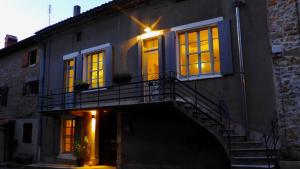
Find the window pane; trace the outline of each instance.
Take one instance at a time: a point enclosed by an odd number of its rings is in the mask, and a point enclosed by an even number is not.
[[[67,136],[71,136],[71,128],[66,128],[65,131],[65,135]]]
[[[219,37],[218,34],[218,29],[219,28],[215,27],[213,28],[212,29],[212,35],[213,39],[215,39]]]
[[[98,54],[93,54],[92,57],[92,61],[93,63],[97,63],[98,61]]]
[[[205,53],[201,53],[201,60],[202,64],[204,62],[210,62],[210,53],[208,52],[203,52]]]
[[[194,64],[190,64],[189,69],[189,75],[198,75],[199,71],[198,67],[198,63]]]
[[[214,72],[216,73],[220,73],[220,62],[219,61],[215,61],[214,64]]]
[[[65,141],[66,144],[71,143],[71,138],[66,138]]]
[[[194,53],[198,52],[198,44],[196,43],[189,43],[189,53]]]
[[[213,42],[214,60],[219,60],[220,58],[219,44],[219,40],[218,39],[214,39]]]
[[[187,75],[186,72],[186,66],[180,66],[180,72],[181,76],[186,76]]]
[[[69,66],[72,67],[74,66],[74,60],[70,60],[69,62]]]
[[[180,34],[179,37],[179,44],[183,45],[182,44],[184,45],[185,43],[185,34]]]
[[[65,152],[71,152],[71,145],[69,144],[65,144]]]
[[[205,51],[209,50],[208,35],[208,30],[204,30],[200,31],[200,41],[201,51]]]
[[[197,32],[191,32],[193,33],[188,33],[188,42],[191,43],[197,43]]]
[[[194,55],[190,55],[189,58],[189,62],[190,66],[192,64],[198,64],[198,54],[192,54]]]
[[[211,72],[211,63],[210,62],[208,63],[203,63],[201,64],[202,68],[202,74],[212,73]]]
[[[67,127],[71,127],[72,125],[72,120],[66,120],[65,123],[66,128]]]
[[[93,71],[92,74],[92,79],[97,79],[98,77],[98,72],[97,71]]]
[[[180,56],[185,56],[186,54],[186,46],[184,45],[180,45]]]

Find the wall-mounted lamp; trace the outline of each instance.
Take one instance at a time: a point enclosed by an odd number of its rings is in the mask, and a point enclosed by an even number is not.
[[[150,33],[152,30],[150,27],[146,27],[144,30],[146,33]]]

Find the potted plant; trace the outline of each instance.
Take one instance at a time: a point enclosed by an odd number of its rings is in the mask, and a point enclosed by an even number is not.
[[[79,80],[77,81],[76,82],[74,87],[75,91],[80,91],[87,90],[89,88],[90,84],[85,81]]]
[[[86,137],[85,135],[84,142],[85,143],[81,143],[77,141],[74,144],[74,156],[76,157],[77,161],[77,166],[80,167],[84,165],[84,162],[87,157],[88,143],[87,135]]]
[[[122,73],[118,74],[115,74],[113,78],[113,83],[118,84],[126,83],[130,82],[132,78],[131,74],[127,73]]]

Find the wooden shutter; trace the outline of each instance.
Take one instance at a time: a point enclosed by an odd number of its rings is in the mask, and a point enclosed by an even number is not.
[[[232,74],[233,72],[232,48],[231,39],[230,21],[228,20],[223,20],[225,21],[218,22],[219,37],[220,43],[220,51],[221,69],[221,74],[225,75]]]
[[[22,67],[24,67],[28,66],[29,62],[29,53],[30,52],[26,51],[23,56],[22,61]]]
[[[104,75],[105,73],[104,77],[105,85],[107,87],[112,85],[112,81],[113,65],[113,54],[112,47],[110,44],[109,46],[105,48],[104,63],[105,63],[104,66]]]
[[[165,40],[165,44],[166,62],[166,71],[169,75],[170,72],[176,72],[176,33],[172,31],[165,34],[165,36],[166,42]]]

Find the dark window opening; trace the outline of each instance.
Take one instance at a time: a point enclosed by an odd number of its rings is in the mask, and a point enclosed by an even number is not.
[[[33,65],[36,64],[37,58],[37,50],[33,50],[29,52],[29,65]]]
[[[187,0],[175,0],[175,2],[180,2],[185,1]]]
[[[31,143],[32,141],[32,123],[24,123],[23,126],[23,143]]]
[[[6,87],[0,87],[0,102],[1,106],[7,106],[8,91],[8,87],[4,86]]]
[[[77,32],[76,35],[76,40],[77,42],[81,41],[82,36],[82,32]]]
[[[38,94],[39,88],[39,81],[37,80],[35,81],[31,81],[24,84],[23,89],[23,96],[27,95],[28,94]]]

